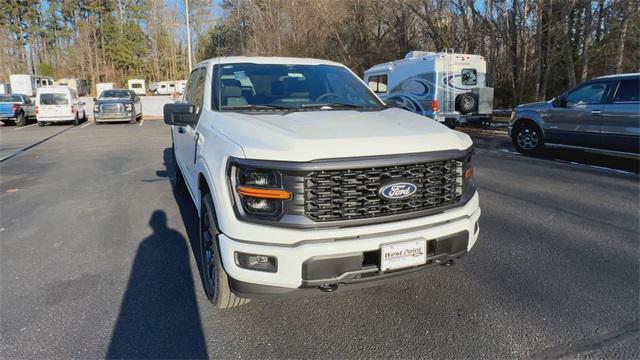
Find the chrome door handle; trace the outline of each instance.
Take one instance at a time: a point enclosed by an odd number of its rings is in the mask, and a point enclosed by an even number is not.
[[[601,115],[601,110],[592,110],[591,113],[593,115]]]

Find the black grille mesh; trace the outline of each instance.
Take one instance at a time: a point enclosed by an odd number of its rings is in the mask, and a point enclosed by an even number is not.
[[[462,192],[462,162],[455,160],[442,161],[419,164],[373,168],[322,171],[310,172],[304,177],[305,209],[305,215],[315,221],[320,222],[366,218],[413,212],[432,209],[456,203],[460,200]],[[392,200],[386,200],[379,197],[378,192],[380,186],[394,179],[411,182],[417,186],[417,192],[406,199]]]

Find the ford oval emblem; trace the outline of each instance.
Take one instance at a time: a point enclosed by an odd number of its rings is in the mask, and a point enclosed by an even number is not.
[[[378,192],[380,197],[390,200],[403,199],[411,196],[417,191],[417,187],[415,184],[408,182],[396,182],[385,185],[380,188]]]

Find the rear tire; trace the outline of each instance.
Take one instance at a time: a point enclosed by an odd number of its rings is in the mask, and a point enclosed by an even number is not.
[[[517,151],[527,154],[539,153],[544,147],[544,140],[540,128],[536,125],[530,122],[516,124],[512,131],[512,142]]]
[[[22,127],[26,125],[26,118],[24,114],[25,113],[20,113],[17,118],[15,122],[15,125],[19,127]]]
[[[73,121],[73,123],[75,126],[79,125],[80,122],[79,119],[78,115],[76,113],[76,116]]]
[[[464,93],[457,96],[456,101],[456,107],[460,113],[465,114],[473,112],[477,106],[477,100],[475,96],[471,93]]]
[[[39,127],[44,127],[45,125],[46,124],[42,121],[39,121],[37,122]]]
[[[212,200],[210,194],[206,193],[202,198],[201,204],[200,227],[200,250],[203,279],[203,284],[206,296],[209,300],[216,308],[223,309],[235,307],[247,304],[250,300],[236,296],[231,290],[228,277],[225,271],[221,260],[218,242],[218,234],[220,233],[217,227],[215,213]]]

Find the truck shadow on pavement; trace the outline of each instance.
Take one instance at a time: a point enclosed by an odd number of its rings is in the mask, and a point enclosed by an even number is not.
[[[207,351],[195,294],[190,265],[189,249],[186,239],[177,231],[168,227],[165,211],[155,210],[148,222],[154,233],[143,240],[138,247],[127,286],[106,356],[112,358],[208,358]]]

